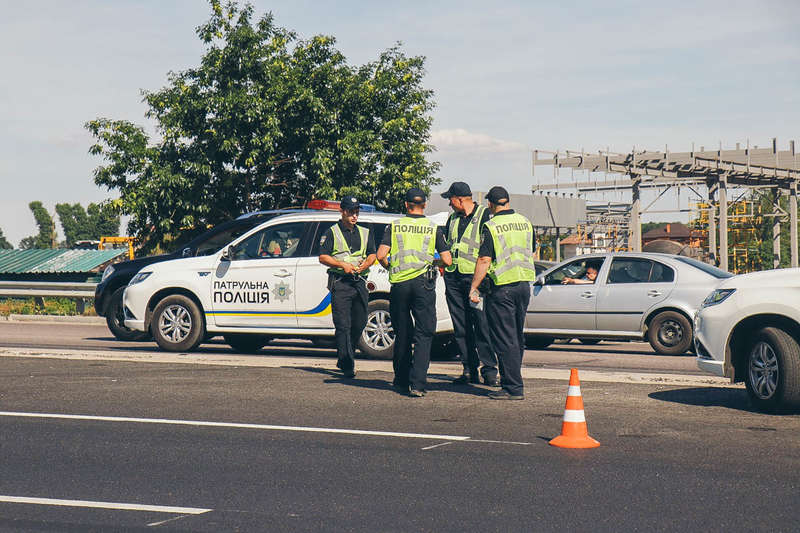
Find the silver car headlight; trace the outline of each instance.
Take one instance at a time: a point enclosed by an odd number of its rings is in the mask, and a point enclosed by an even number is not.
[[[115,270],[113,266],[114,265],[108,265],[105,269],[102,275],[101,279],[101,283],[107,279]]]
[[[702,306],[703,308],[719,304],[726,300],[730,296],[737,290],[735,289],[730,288],[726,289],[717,289],[711,292],[706,298],[703,302]]]
[[[152,273],[153,272],[139,272],[131,279],[128,285],[133,285],[141,282],[148,278]]]

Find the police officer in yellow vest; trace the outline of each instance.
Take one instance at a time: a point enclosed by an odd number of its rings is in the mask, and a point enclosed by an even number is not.
[[[493,216],[484,228],[477,265],[470,288],[470,300],[478,303],[482,296],[478,288],[486,276],[490,277],[491,287],[485,298],[485,306],[493,345],[501,365],[501,390],[489,394],[490,398],[500,400],[523,400],[524,396],[521,368],[525,345],[523,330],[527,309],[531,295],[530,283],[536,279],[533,255],[535,248],[535,236],[531,222],[525,217],[509,207],[509,193],[502,187],[497,186],[491,188],[486,197]]]
[[[355,348],[366,324],[368,301],[368,293],[365,280],[370,266],[374,263],[376,255],[374,240],[369,229],[356,225],[361,204],[355,197],[347,196],[340,201],[341,219],[324,233],[320,251],[319,262],[328,267],[329,280],[328,285],[331,295],[331,304],[338,358],[337,366],[347,378],[355,377]]]
[[[390,292],[390,315],[395,334],[395,340],[393,352],[394,378],[393,384],[396,389],[413,397],[423,397],[426,392],[431,345],[436,326],[436,305],[435,286],[437,271],[435,265],[435,252],[439,251],[441,264],[448,266],[452,263],[450,252],[442,232],[433,221],[426,218],[423,213],[426,202],[426,194],[421,189],[413,188],[407,191],[405,198],[406,216],[394,221],[386,229],[377,253],[378,261],[389,270]],[[412,341],[415,347],[412,355]]]
[[[491,344],[487,319],[483,308],[470,305],[469,291],[478,256],[482,230],[491,215],[486,206],[476,204],[472,198],[472,192],[468,184],[463,182],[453,182],[447,191],[440,195],[448,200],[453,211],[448,221],[445,230],[454,263],[445,270],[446,298],[453,324],[455,341],[459,349],[463,368],[462,375],[454,380],[455,384],[480,383],[482,374],[484,384],[495,387],[500,387],[497,358]],[[479,362],[481,366],[479,375]]]

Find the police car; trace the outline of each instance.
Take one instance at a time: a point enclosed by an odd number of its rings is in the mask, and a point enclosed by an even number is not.
[[[318,261],[319,249],[324,232],[339,220],[338,202],[316,200],[309,203],[309,209],[289,211],[257,226],[212,255],[177,259],[146,266],[133,277],[125,290],[123,299],[126,327],[140,331],[150,331],[161,349],[177,352],[191,351],[206,339],[221,334],[234,350],[246,353],[256,351],[276,337],[307,338],[322,343],[331,341],[335,332],[331,315],[331,295],[327,288],[327,268]],[[389,312],[389,289],[388,272],[377,263],[371,269],[366,283],[369,293],[369,311],[367,324],[359,343],[360,350],[371,357],[391,359],[394,337]],[[402,215],[375,211],[369,206],[362,206],[358,224],[370,228],[376,243],[380,243],[385,227]],[[438,278],[436,288],[437,334],[445,338],[453,331],[445,299],[443,280]]]

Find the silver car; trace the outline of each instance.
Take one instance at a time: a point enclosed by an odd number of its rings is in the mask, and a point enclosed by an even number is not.
[[[545,348],[557,338],[578,338],[587,343],[607,339],[647,340],[657,353],[672,355],[682,354],[691,349],[693,340],[692,318],[706,297],[722,279],[732,277],[730,273],[688,257],[656,253],[628,253],[587,254],[567,260],[539,275],[532,287],[532,296],[527,315],[525,330],[528,347]]]

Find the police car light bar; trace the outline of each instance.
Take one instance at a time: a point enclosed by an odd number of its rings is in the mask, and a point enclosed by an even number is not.
[[[331,210],[338,211],[340,208],[340,202],[336,201],[315,199],[308,202],[306,206],[310,209],[319,210]],[[370,204],[360,204],[360,211],[365,212],[372,212],[376,211],[375,206]]]

